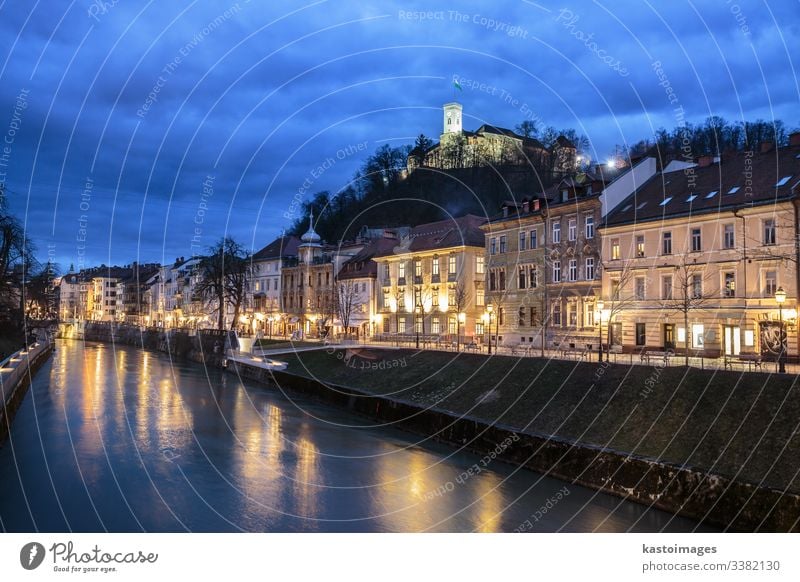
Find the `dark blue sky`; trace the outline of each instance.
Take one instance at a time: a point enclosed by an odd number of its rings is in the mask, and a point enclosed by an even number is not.
[[[676,108],[682,106],[686,120],[697,123],[713,113],[732,120],[780,118],[791,128],[799,126],[800,4],[797,0],[688,2],[453,2],[211,2],[112,0],[49,1],[0,3],[0,127],[5,140],[1,168],[13,208],[24,220],[43,257],[49,245],[62,266],[174,260],[229,233],[256,249],[271,241],[289,221],[284,217],[303,184],[307,192],[342,189],[369,152],[383,144],[408,144],[420,131],[437,138],[441,128],[441,104],[453,99],[452,75],[471,81],[457,97],[464,105],[465,128],[474,129],[485,122],[511,127],[528,117],[556,127],[572,127],[591,138],[595,158],[604,159],[615,146],[650,137],[656,128],[676,126]]]

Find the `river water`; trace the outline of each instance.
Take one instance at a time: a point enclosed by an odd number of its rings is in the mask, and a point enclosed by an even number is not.
[[[4,531],[195,531],[314,532],[318,531],[399,532],[438,531],[460,532],[565,531],[699,531],[696,522],[495,461],[482,468],[480,457],[391,428],[373,426],[368,420],[337,409],[282,394],[277,390],[192,363],[172,361],[165,355],[122,346],[61,340],[51,361],[40,369],[14,421],[9,439],[0,450],[0,528]],[[471,477],[461,478],[476,463],[482,469]]]

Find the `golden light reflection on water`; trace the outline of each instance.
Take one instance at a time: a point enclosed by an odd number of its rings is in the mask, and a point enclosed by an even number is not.
[[[319,451],[307,435],[308,427],[304,424],[295,446],[296,460],[293,488],[297,507],[296,511],[299,516],[312,517],[318,514],[317,501],[319,487],[324,484],[319,482],[320,477],[318,469]]]
[[[472,484],[468,481],[464,486],[469,484],[473,486],[475,496],[480,500],[472,507],[475,509],[474,530],[480,532],[497,532],[502,531],[501,516],[506,504],[503,496],[499,491],[498,487],[503,482],[498,475],[488,472],[484,472],[474,478]]]

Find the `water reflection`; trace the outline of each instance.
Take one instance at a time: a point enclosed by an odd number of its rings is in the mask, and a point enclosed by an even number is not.
[[[512,531],[528,518],[565,483],[496,462],[467,479],[457,479],[480,458],[432,443],[414,447],[411,435],[385,428],[341,428],[340,424],[364,424],[342,411],[301,401],[291,402],[267,387],[240,382],[237,377],[128,347],[65,341],[59,345],[55,358],[39,372],[16,418],[9,443],[0,452],[0,525],[8,531],[141,531]],[[628,530],[657,531],[667,524],[672,531],[691,530],[696,524],[636,505],[569,484],[570,493],[538,522],[534,531]]]

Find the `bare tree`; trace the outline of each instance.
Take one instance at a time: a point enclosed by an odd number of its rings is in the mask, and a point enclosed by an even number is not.
[[[225,327],[225,314],[227,305],[233,307],[234,315],[232,326],[236,325],[240,311],[244,305],[247,284],[252,273],[249,258],[242,246],[230,237],[225,237],[208,250],[208,255],[201,259],[198,266],[199,280],[196,290],[197,294],[202,297],[207,308],[217,313],[217,328],[222,331]]]
[[[661,305],[664,310],[679,312],[683,315],[684,327],[686,331],[685,354],[685,365],[688,366],[689,350],[690,341],[688,321],[690,311],[701,310],[703,306],[712,296],[706,292],[704,269],[695,263],[688,263],[684,254],[680,263],[674,267],[675,273],[670,291],[662,300]]]
[[[635,301],[635,294],[627,292],[633,279],[633,272],[628,261],[624,261],[620,266],[614,263],[605,264],[603,268],[609,275],[611,286],[608,297],[604,302],[604,309],[608,314],[608,326],[606,331],[607,345],[609,350],[612,340],[611,327],[611,323],[614,317],[630,307]],[[600,323],[602,326],[602,319]]]
[[[470,293],[466,285],[463,281],[458,282],[453,290],[454,298],[454,306],[456,310],[457,327],[456,342],[457,351],[460,351],[460,341],[461,323],[460,314],[465,311],[470,299]]]
[[[345,338],[348,338],[350,324],[353,314],[361,309],[363,304],[362,299],[358,291],[358,284],[350,280],[339,280],[336,285],[336,312],[345,331]]]

